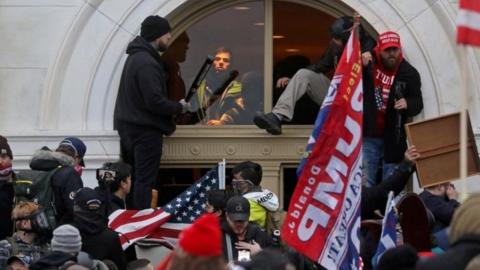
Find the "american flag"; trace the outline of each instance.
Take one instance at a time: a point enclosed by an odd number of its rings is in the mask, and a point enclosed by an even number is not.
[[[461,44],[468,44],[476,46],[480,46],[480,1],[476,0],[460,0],[459,11],[458,15],[457,28],[458,26],[457,35],[457,42]]]
[[[379,242],[377,248],[373,261],[374,266],[378,265],[378,261],[379,262],[382,255],[389,249],[396,247],[396,231],[397,219],[395,211],[395,204],[394,195],[393,191],[390,191],[384,217],[382,224],[382,228],[381,237]]]
[[[207,200],[207,191],[215,189],[225,189],[225,162],[222,162],[216,167],[208,172],[186,190],[163,207],[155,209],[133,210],[118,210],[112,213],[109,217],[109,227],[113,230],[119,233],[120,239],[123,249],[127,248],[132,244],[141,239],[148,238],[155,239],[159,242],[171,247],[176,246],[176,239],[180,231],[191,223],[204,212]]]

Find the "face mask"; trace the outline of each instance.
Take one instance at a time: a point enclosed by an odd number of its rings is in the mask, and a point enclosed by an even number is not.
[[[77,173],[81,176],[83,172],[83,168],[82,166],[77,164],[74,168]]]

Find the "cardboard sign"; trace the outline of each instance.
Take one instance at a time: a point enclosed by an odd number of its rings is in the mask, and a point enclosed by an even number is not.
[[[426,187],[454,180],[458,180],[460,177],[459,165],[460,151],[460,133],[459,129],[460,123],[460,113],[454,113],[422,121],[406,124],[406,131],[409,145],[415,145],[421,156],[417,162],[417,174],[420,187]],[[468,131],[467,148],[467,176],[480,174],[480,163],[477,149],[470,121],[467,114],[467,127]]]

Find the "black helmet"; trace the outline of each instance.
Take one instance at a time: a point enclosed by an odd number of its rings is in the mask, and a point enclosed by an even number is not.
[[[330,30],[332,37],[340,39],[345,44],[348,40],[350,33],[348,30],[353,26],[354,22],[354,18],[350,16],[343,16],[334,21],[330,27]]]

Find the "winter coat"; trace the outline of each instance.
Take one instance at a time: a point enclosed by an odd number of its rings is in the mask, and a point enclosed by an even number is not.
[[[423,108],[423,103],[421,91],[421,83],[420,76],[417,70],[404,59],[400,64],[397,73],[390,89],[385,116],[384,139],[384,161],[387,163],[398,163],[403,159],[404,153],[407,148],[406,141],[406,135],[404,127],[408,117],[412,117],[420,113]],[[364,93],[363,106],[363,133],[364,137],[375,137],[376,130],[377,108],[374,91],[374,78],[372,68],[364,68],[363,73],[363,89]],[[394,107],[396,95],[396,89],[399,89],[407,103],[407,109],[398,111]],[[400,130],[396,129],[397,123],[397,115],[401,114]]]
[[[465,269],[471,259],[480,254],[480,235],[473,235],[465,235],[461,237],[451,245],[449,249],[445,253],[437,255],[428,259],[424,261],[417,262],[416,270],[461,270]]]
[[[52,251],[52,252],[43,257],[36,261],[31,265],[30,264],[29,270],[36,270],[57,269],[64,264],[69,261],[73,261],[76,262],[77,260],[76,256],[71,254],[59,251]]]
[[[264,228],[266,227],[267,210],[272,212],[277,211],[279,207],[279,203],[277,195],[267,189],[262,189],[261,187],[257,187],[257,188],[253,190],[242,195],[244,197],[249,200],[250,208],[250,214],[249,221],[254,222]]]
[[[114,128],[118,130],[126,125],[130,127],[135,126],[159,130],[163,134],[169,135],[174,132],[176,127],[173,116],[182,112],[182,105],[177,102],[169,100],[165,76],[164,64],[158,53],[144,38],[137,36],[128,46],[126,51],[128,55],[121,77],[119,89],[114,112]]]
[[[273,243],[271,238],[268,235],[265,230],[263,230],[260,226],[255,223],[248,222],[250,223],[247,226],[245,238],[243,241],[251,243],[252,239],[253,240],[258,243],[262,249],[268,247],[272,246]],[[229,260],[228,255],[227,235],[229,235],[231,240],[231,245],[233,260],[237,260],[238,256],[238,251],[235,247],[235,243],[239,241],[235,233],[231,229],[226,221],[222,221],[221,227],[223,235],[222,239],[223,251],[223,255],[225,260]]]
[[[414,170],[414,166],[413,163],[404,160],[395,168],[390,176],[386,179],[376,186],[370,187],[363,187],[361,194],[361,219],[370,219],[375,218],[374,211],[377,210],[384,211],[388,199],[388,195],[389,191],[394,191],[395,196],[399,194],[405,187],[410,177]]]
[[[99,260],[110,260],[114,262],[120,270],[126,269],[126,263],[125,258],[118,234],[107,227],[107,219],[100,214],[105,212],[101,211],[98,213],[87,210],[80,210],[75,212],[73,225],[78,228],[81,234],[82,242],[82,250],[92,256],[92,258]]]
[[[321,57],[318,62],[307,67],[308,69],[317,73],[328,73],[329,71],[333,70],[340,60],[343,50],[342,48],[331,43],[331,44],[324,53]],[[360,28],[360,37],[361,49],[362,53],[370,51],[377,45],[374,39],[373,39]]]
[[[53,152],[49,150],[39,150],[34,154],[29,166],[33,170],[50,171],[60,166],[62,167],[51,177],[51,183],[56,214],[57,226],[64,224],[71,223],[73,220],[73,201],[75,192],[79,189],[83,187],[83,182],[80,176],[73,167],[74,162],[72,158],[60,152]]]
[[[455,211],[460,205],[459,201],[453,200],[449,200],[447,197],[435,195],[426,190],[425,190],[419,194],[419,195],[428,210],[432,213],[435,218],[435,224],[433,229],[433,233],[439,231],[449,226],[452,219]]]

